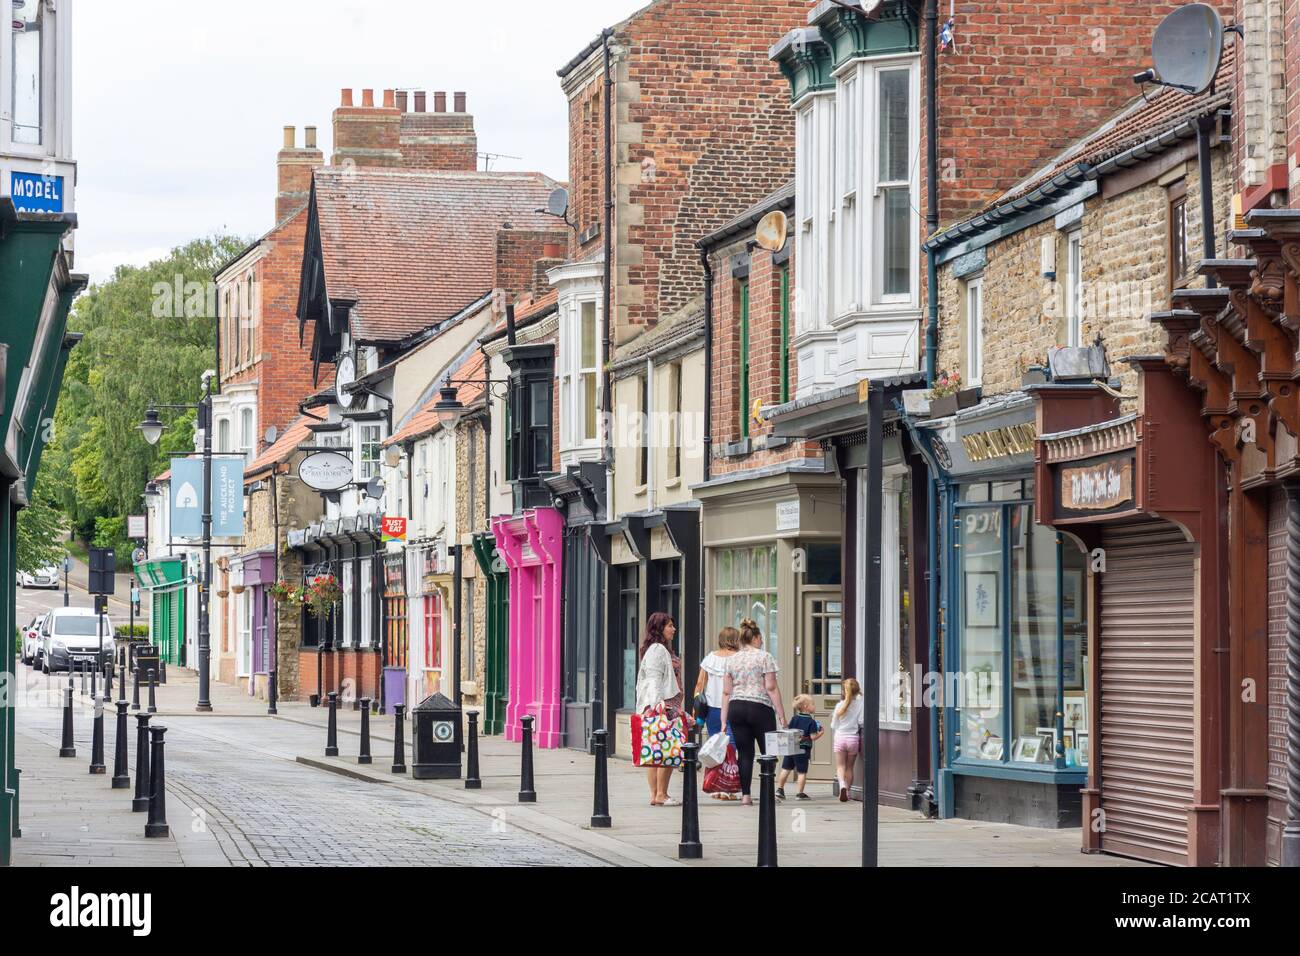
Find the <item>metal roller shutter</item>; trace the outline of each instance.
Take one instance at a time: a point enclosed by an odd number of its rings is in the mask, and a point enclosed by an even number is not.
[[[1269,865],[1279,864],[1281,830],[1285,817],[1286,748],[1285,742],[1286,726],[1285,692],[1286,684],[1286,576],[1287,538],[1286,528],[1287,498],[1282,489],[1275,489],[1271,497],[1268,532],[1269,557],[1267,598],[1268,602],[1268,788],[1270,793],[1267,847]]]
[[[1102,539],[1107,563],[1100,590],[1100,735],[1094,745],[1099,759],[1101,806],[1106,813],[1100,846],[1104,851],[1165,863],[1186,864],[1188,848],[1188,808],[1193,802],[1194,762],[1194,641],[1195,587],[1193,547],[1176,527],[1162,520],[1106,527]]]

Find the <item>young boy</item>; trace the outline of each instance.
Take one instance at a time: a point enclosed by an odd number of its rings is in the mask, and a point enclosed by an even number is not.
[[[796,774],[798,789],[795,799],[806,800],[811,798],[804,792],[813,742],[819,739],[824,733],[822,726],[811,716],[814,711],[814,704],[810,695],[802,694],[795,697],[793,703],[795,714],[789,722],[789,728],[801,731],[803,736],[800,743],[801,753],[796,756],[784,756],[782,763],[782,768],[776,792],[778,799],[785,800],[784,786],[792,772]]]

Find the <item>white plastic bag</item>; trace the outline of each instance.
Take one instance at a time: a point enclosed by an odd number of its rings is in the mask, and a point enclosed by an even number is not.
[[[720,732],[709,737],[701,747],[698,756],[700,765],[707,769],[721,765],[725,760],[729,741],[725,732]]]

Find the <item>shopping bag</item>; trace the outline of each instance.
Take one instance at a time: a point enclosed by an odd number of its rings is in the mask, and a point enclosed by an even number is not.
[[[637,751],[638,758],[635,762],[635,766],[680,767],[682,760],[682,746],[685,736],[681,719],[668,716],[661,705],[653,710],[648,708],[640,716],[639,748],[634,747]],[[633,741],[638,742],[638,737],[634,736]]]
[[[739,769],[734,747],[728,743],[724,762],[705,771],[703,783],[703,793],[724,793],[728,794],[739,793],[741,789]]]
[[[699,749],[699,763],[706,769],[715,767],[725,762],[729,742],[725,732],[720,732],[709,737]]]

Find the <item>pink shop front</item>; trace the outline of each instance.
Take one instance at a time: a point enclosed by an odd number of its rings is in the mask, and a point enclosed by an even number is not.
[[[268,590],[275,582],[276,565],[275,554],[269,549],[234,556],[230,559],[235,583],[230,598],[234,604],[238,681],[249,694],[264,697],[269,673],[274,667],[274,651],[276,639],[275,618],[275,603]]]
[[[521,717],[534,716],[534,745],[547,749],[563,746],[562,629],[563,563],[563,519],[559,511],[548,508],[525,510],[518,515],[494,517],[492,524],[497,546],[508,567],[508,672],[505,734],[508,740],[519,741],[522,736]]]

